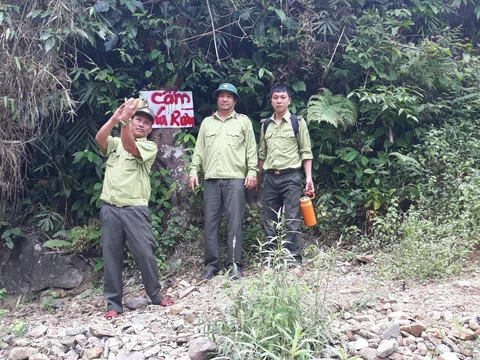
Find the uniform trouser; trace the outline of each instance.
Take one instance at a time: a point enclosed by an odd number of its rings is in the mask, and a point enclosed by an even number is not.
[[[205,258],[205,270],[212,270],[216,272],[220,270],[219,257],[220,250],[219,239],[219,230],[223,211],[224,209],[227,217],[228,234],[227,235],[227,265],[235,263],[241,265],[243,241],[242,228],[244,218],[245,206],[245,196],[244,179],[210,179],[205,181],[204,186],[204,212],[205,224],[204,228]]]
[[[286,227],[282,241],[284,246],[295,258],[295,262],[301,262],[302,243],[300,198],[302,194],[303,181],[299,170],[293,172],[277,175],[266,172],[264,178],[263,210],[264,218],[264,225],[267,245],[266,249],[274,250],[278,245],[276,239],[276,225],[282,220],[278,216],[279,210],[284,215]]]
[[[104,260],[104,296],[108,304],[107,309],[122,312],[122,297],[123,293],[122,274],[125,243],[128,238],[128,248],[141,273],[146,292],[154,304],[159,304],[163,298],[160,292],[160,284],[157,264],[154,254],[157,244],[152,232],[151,216],[147,206],[140,206],[118,207],[106,204],[102,208],[100,213],[103,256]]]

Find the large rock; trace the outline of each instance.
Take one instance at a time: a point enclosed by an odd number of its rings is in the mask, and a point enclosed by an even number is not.
[[[85,357],[88,359],[100,359],[102,356],[104,348],[97,346],[96,347],[89,349],[86,350],[84,354],[84,358]]]
[[[357,339],[354,346],[357,352],[363,349],[368,347],[369,345],[368,341],[365,339],[360,337],[360,338]]]
[[[114,337],[115,335],[114,331],[110,329],[100,326],[93,325],[95,326],[89,326],[89,330],[92,335],[98,338],[107,337]]]
[[[177,305],[174,305],[170,307],[169,311],[171,315],[178,315],[181,311],[182,313],[183,308],[181,306]]]
[[[467,328],[460,328],[462,329],[453,328],[452,331],[452,335],[457,338],[464,341],[474,340],[475,336],[473,331]]]
[[[412,324],[400,327],[400,331],[404,331],[416,337],[420,337],[422,334],[426,329],[425,325],[424,325],[421,323],[414,323]]]
[[[48,327],[44,325],[41,325],[37,327],[28,331],[28,332],[25,337],[38,338],[46,334]]]
[[[66,330],[66,335],[69,336],[76,336],[81,334],[85,334],[87,331],[88,330],[84,327],[77,327],[75,328],[70,328]]]
[[[377,358],[377,350],[372,348],[364,348],[366,349],[362,349],[359,353],[364,359],[369,360],[376,360]]]
[[[454,353],[450,352],[442,354],[438,358],[438,360],[459,360],[458,356]]]
[[[22,360],[27,359],[31,356],[36,354],[39,352],[38,349],[31,347],[16,347],[18,348],[13,348],[10,352],[8,356],[8,360]]]
[[[217,351],[217,347],[215,343],[210,340],[206,338],[199,338],[192,341],[189,345],[189,349],[188,354],[191,360],[207,360],[211,359],[215,356]]]
[[[476,321],[472,319],[473,320],[469,320],[469,328],[474,331],[476,331],[480,329],[480,324]]]
[[[50,288],[73,289],[91,280],[93,272],[92,267],[81,256],[66,256],[58,254],[50,254],[39,251],[35,251],[35,239],[28,237],[16,242],[15,246],[5,265],[0,267],[0,288],[6,288],[9,293],[15,295],[23,294],[28,295]]]
[[[159,345],[156,345],[144,351],[144,353],[145,357],[149,358],[159,353],[161,349]]]
[[[64,360],[77,360],[79,359],[79,355],[73,350],[70,350],[69,352],[65,354]]]
[[[400,326],[397,324],[391,324],[390,326],[386,328],[381,337],[383,340],[387,340],[393,338],[397,339],[400,335]]]
[[[148,300],[143,297],[130,297],[125,300],[125,304],[128,308],[132,310],[136,310],[144,308],[148,305]]]
[[[30,360],[49,360],[49,357],[47,355],[43,354],[39,354],[41,353],[33,355],[28,358]]]
[[[379,345],[377,349],[377,356],[381,358],[385,358],[394,353],[397,348],[398,348],[398,344],[396,340],[383,340]]]
[[[117,356],[117,360],[144,360],[145,358],[144,354],[143,352],[135,351],[133,352],[132,352],[127,355],[120,355],[118,358]]]

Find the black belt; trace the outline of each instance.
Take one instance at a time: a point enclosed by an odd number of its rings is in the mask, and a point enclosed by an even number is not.
[[[286,174],[296,172],[300,171],[298,170],[300,169],[288,168],[286,169],[280,169],[282,170],[274,169],[269,169],[264,171],[267,173],[273,174],[278,176]]]

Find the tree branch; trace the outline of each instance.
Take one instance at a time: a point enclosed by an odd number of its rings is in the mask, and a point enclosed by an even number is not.
[[[219,56],[218,48],[216,38],[214,21],[210,5],[209,0],[206,0],[207,5],[211,21],[212,27],[213,37],[215,50],[217,59],[217,63],[221,63]]]
[[[333,59],[335,55],[340,42],[343,36],[345,30],[345,26],[344,26],[341,33],[336,45],[334,51],[330,60],[326,68],[325,69],[323,77],[324,79],[326,75],[329,68],[333,61]]]

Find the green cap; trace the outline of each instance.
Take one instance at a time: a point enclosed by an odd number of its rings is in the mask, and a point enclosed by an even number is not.
[[[145,107],[140,109],[135,112],[134,116],[137,115],[143,115],[149,118],[152,122],[153,124],[154,120],[154,111],[148,107]]]
[[[230,83],[224,83],[220,85],[219,85],[218,89],[213,93],[214,98],[216,99],[219,92],[222,91],[227,91],[233,93],[238,103],[240,100],[236,87]]]

